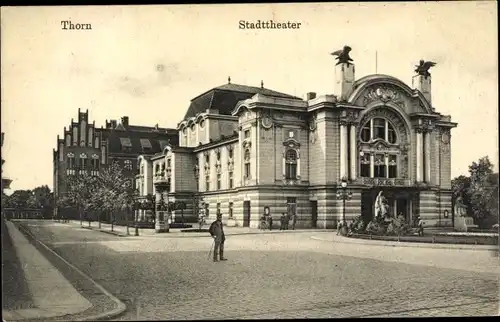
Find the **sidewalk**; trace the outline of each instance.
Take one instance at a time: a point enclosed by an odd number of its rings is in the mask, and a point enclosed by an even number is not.
[[[332,232],[337,231],[332,229],[300,229],[281,231],[277,229],[275,230],[262,230],[257,228],[243,227],[224,227],[224,231],[227,236],[255,234],[281,234],[285,233],[324,232]],[[156,233],[154,229],[139,228],[139,237],[149,237],[180,238],[205,237],[211,237],[207,231],[203,232],[181,232],[186,229],[171,228],[168,233]],[[127,230],[126,226],[114,225],[112,233],[110,224],[101,223],[101,227],[100,231],[104,233],[109,233],[123,237],[135,237],[135,227],[129,227],[129,236],[127,236],[126,230]],[[80,221],[75,220],[68,222],[73,226],[88,228],[88,222],[83,222],[82,226],[80,225]],[[96,222],[92,222],[90,229],[99,231],[99,224]],[[203,225],[202,229],[208,230],[211,225]],[[200,227],[194,223],[193,228],[194,230]]]
[[[10,236],[28,287],[34,307],[15,310],[2,310],[2,313],[4,321],[13,321],[27,319],[47,319],[67,315],[77,314],[90,308],[92,304],[78,292],[50,262],[45,258],[11,222],[6,222],[6,227]]]
[[[379,246],[402,247],[425,248],[450,249],[475,250],[485,250],[489,251],[494,250],[498,250],[498,245],[475,245],[453,244],[426,243],[410,242],[385,241],[381,240],[371,240],[356,238],[347,237],[341,236],[334,234],[322,234],[320,235],[312,236],[311,239],[328,242],[355,244],[366,245]]]

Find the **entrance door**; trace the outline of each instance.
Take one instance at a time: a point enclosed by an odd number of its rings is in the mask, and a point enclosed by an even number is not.
[[[243,204],[243,227],[249,227],[250,225],[250,213],[251,209],[250,205],[250,201],[244,201]]]
[[[292,215],[296,215],[296,198],[294,197],[288,197],[287,200],[287,213],[290,218]]]
[[[410,222],[408,207],[408,199],[406,198],[398,198],[396,204],[396,215],[397,217],[400,213],[404,217],[407,222]]]
[[[370,190],[366,191],[363,191],[362,194],[361,209],[361,213],[364,221],[366,225],[367,224],[373,219],[374,215],[374,209],[373,205],[375,200],[374,192]]]
[[[311,211],[311,221],[312,219],[311,227],[313,228],[317,228],[317,201],[310,201]]]

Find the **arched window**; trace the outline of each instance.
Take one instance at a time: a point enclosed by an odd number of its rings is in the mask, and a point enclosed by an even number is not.
[[[287,150],[285,157],[285,178],[288,179],[296,179],[297,175],[297,152],[294,150],[289,149],[291,150]]]
[[[85,153],[81,153],[79,157],[80,165],[80,167],[85,168],[87,165],[87,155]]]
[[[195,124],[193,123],[190,128],[192,132],[194,132],[196,128],[195,129]]]
[[[244,177],[246,178],[250,178],[251,174],[250,163],[250,157],[251,157],[250,153],[250,149],[246,149],[244,155]]]
[[[68,156],[68,168],[70,169],[74,168],[75,164],[75,157],[73,153],[68,153],[67,158]]]
[[[368,142],[377,139],[382,139],[394,145],[397,141],[397,135],[395,130],[392,124],[387,120],[383,118],[373,118],[364,124],[361,131],[361,136],[360,138],[362,142]]]

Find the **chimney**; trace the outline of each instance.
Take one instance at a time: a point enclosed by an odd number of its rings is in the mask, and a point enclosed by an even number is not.
[[[314,92],[308,92],[306,95],[306,100],[308,101],[316,98],[316,93]]]
[[[432,107],[431,94],[431,76],[429,75],[421,75],[419,74],[412,77],[412,84],[413,88],[418,90],[422,93],[425,98],[429,103]]]
[[[127,116],[123,116],[121,119],[121,124],[126,127],[127,126],[129,125],[129,117]]]
[[[115,129],[117,125],[117,121],[115,120],[110,120],[110,124],[112,129]]]

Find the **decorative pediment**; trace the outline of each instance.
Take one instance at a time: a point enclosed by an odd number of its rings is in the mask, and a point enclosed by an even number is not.
[[[295,149],[301,148],[300,147],[300,143],[296,140],[292,138],[287,138],[283,143],[284,146],[288,148]]]
[[[375,101],[379,101],[383,103],[391,102],[403,108],[405,107],[405,96],[408,96],[401,90],[394,85],[384,84],[377,84],[368,88],[363,96],[362,101],[362,105],[365,106]]]
[[[97,154],[93,154],[92,157],[92,159],[99,159],[99,156]]]

